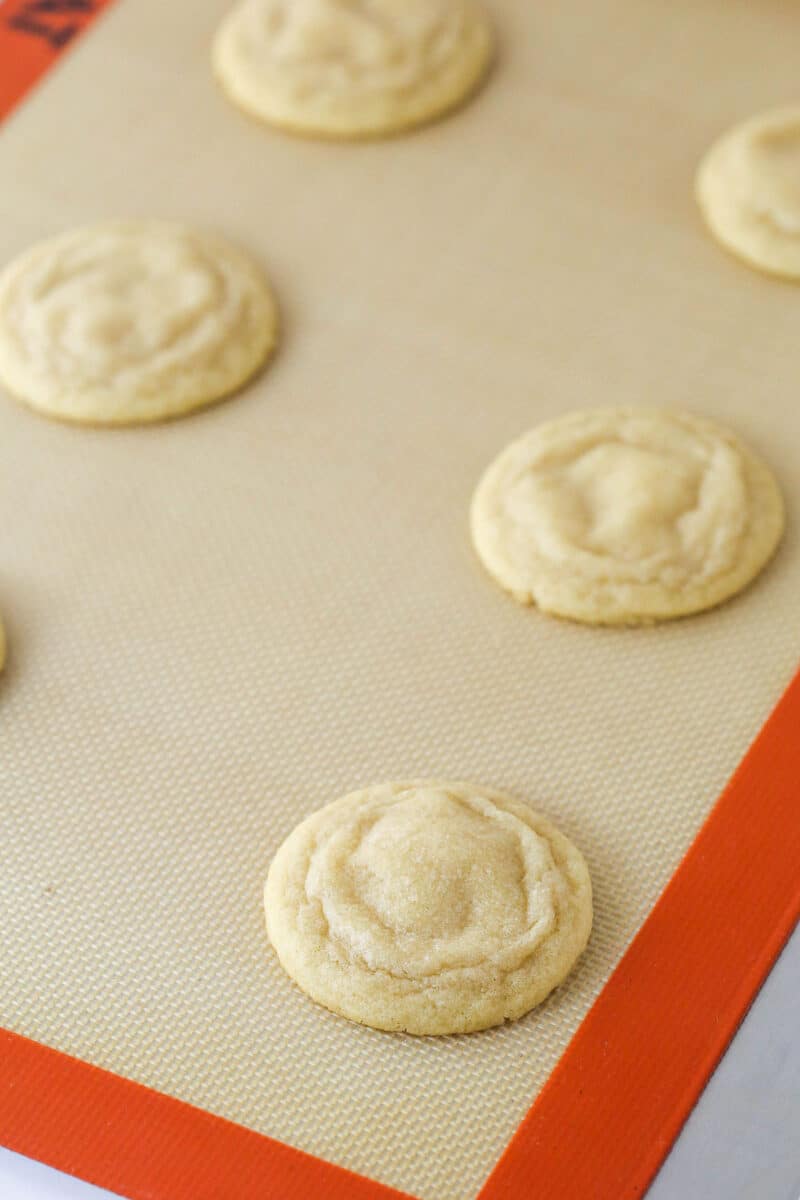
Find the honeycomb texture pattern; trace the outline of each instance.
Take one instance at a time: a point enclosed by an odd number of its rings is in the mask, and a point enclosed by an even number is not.
[[[708,241],[692,205],[693,166],[719,129],[793,91],[796,80],[792,6],[729,6],[718,0],[645,8],[632,0],[490,5],[506,49],[481,101],[446,123],[402,141],[353,148],[289,141],[237,117],[217,94],[206,63],[209,40],[226,7],[222,0],[121,0],[9,121],[0,138],[0,262],[64,227],[116,215],[157,216],[210,228],[241,243],[270,271],[285,317],[284,343],[270,371],[231,402],[174,425],[113,433],[49,425],[0,394],[0,606],[10,639],[0,690],[0,1024],[430,1200],[470,1200],[480,1185],[790,677],[800,654],[800,582],[796,291],[742,269]],[[301,817],[347,791],[382,778],[470,778],[532,801],[584,850],[593,876],[597,920],[588,950],[564,986],[521,1022],[479,1035],[420,1040],[362,1029],[315,1006],[283,974],[265,938],[260,892],[273,851]],[[767,459],[785,489],[790,527],[775,559],[753,587],[719,610],[668,626],[631,631],[582,629],[519,607],[487,578],[470,550],[466,511],[477,476],[503,444],[538,422],[588,404],[674,404],[728,424]],[[596,51],[613,34],[613,56]]]

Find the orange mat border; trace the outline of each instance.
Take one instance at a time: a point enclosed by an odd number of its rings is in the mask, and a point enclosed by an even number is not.
[[[8,1031],[0,1030],[0,1145],[134,1200],[337,1200],[408,1200],[402,1193],[304,1153],[282,1143]]]
[[[582,1023],[481,1192],[477,1200],[524,1200],[534,1179],[537,1196],[573,1200],[638,1200],[645,1192],[800,916],[800,676],[798,672],[723,792],[655,906]]]
[[[642,1196],[800,915],[800,805],[795,794],[800,771],[800,677],[798,673],[729,783],[658,902],[588,1014],[480,1193],[479,1200],[530,1200],[531,1196],[576,1200],[636,1200]],[[0,1030],[0,1144],[134,1200],[402,1200],[403,1194],[238,1125],[8,1031]],[[112,0],[7,0],[0,4],[0,121]],[[644,1102],[642,1080],[649,1080]]]
[[[635,1200],[643,1194],[800,915],[800,804],[796,795],[800,768],[800,675],[799,671],[721,796],[668,885],[580,1027],[481,1192],[478,1200],[546,1200]],[[0,1144],[136,1200],[313,1200],[399,1200],[402,1194],[247,1129],[7,1031],[0,1031]]]
[[[10,113],[39,79],[46,73],[113,0],[0,0],[0,121]]]

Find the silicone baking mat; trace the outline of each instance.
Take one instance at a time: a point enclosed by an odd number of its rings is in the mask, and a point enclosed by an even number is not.
[[[800,509],[795,347],[800,292],[739,267],[705,237],[692,203],[692,170],[709,141],[733,120],[793,96],[798,19],[790,4],[492,3],[501,46],[495,73],[474,103],[444,123],[392,142],[342,146],[291,140],[243,118],[217,93],[208,68],[208,42],[227,5],[216,0],[119,0],[2,126],[0,262],[62,227],[115,215],[156,215],[211,227],[247,246],[271,273],[283,307],[283,347],[268,372],[236,398],[196,417],[153,429],[106,432],[49,425],[3,397],[0,406],[0,599],[12,650],[0,691],[0,1025],[426,1200],[463,1200],[476,1195],[788,681],[800,655],[800,551],[792,518]],[[589,949],[568,981],[543,1007],[511,1026],[470,1037],[419,1040],[360,1029],[311,1004],[280,971],[263,933],[261,886],[272,852],[300,817],[344,791],[378,779],[435,776],[470,778],[512,791],[546,811],[586,852],[595,885],[596,923]],[[771,462],[785,490],[791,523],[777,558],[754,587],[724,608],[687,621],[639,631],[592,630],[550,620],[509,600],[483,574],[470,549],[465,516],[474,481],[497,449],[528,426],[580,405],[675,404],[729,423]],[[725,852],[751,887],[748,823],[741,811]],[[775,814],[762,770],[746,795],[754,824]],[[667,975],[683,941],[673,919],[659,963]],[[779,939],[777,926],[752,946],[762,972]],[[706,910],[724,930],[727,907],[711,889]],[[715,922],[700,925],[714,962]],[[637,1079],[643,1104],[658,1079]]]

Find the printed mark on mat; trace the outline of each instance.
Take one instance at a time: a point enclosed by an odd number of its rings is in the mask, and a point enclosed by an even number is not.
[[[0,122],[4,119],[33,87],[70,49],[110,4],[112,0],[0,0]]]
[[[86,18],[95,14],[97,7],[96,0],[27,0],[19,6],[11,5],[11,11],[3,15],[5,24],[9,29],[42,40],[55,50],[61,50],[83,28]]]

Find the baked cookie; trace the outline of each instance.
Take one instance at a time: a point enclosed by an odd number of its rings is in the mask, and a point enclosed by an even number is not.
[[[460,104],[477,86],[488,69],[493,43],[489,22],[475,0],[242,0],[223,22],[215,38],[212,57],[215,74],[229,97],[241,108],[266,122],[300,134],[339,138],[386,136],[429,121]]]
[[[265,887],[267,931],[285,971],[316,1001],[351,1020],[378,1028],[422,1035],[471,1032],[523,1016],[564,979],[587,943],[592,921],[591,886],[584,858],[571,842],[526,805],[497,792],[466,783],[425,782],[381,784],[349,794],[308,817],[287,838],[272,861]]]
[[[611,408],[576,412],[533,429],[506,448],[488,468],[475,491],[471,509],[471,533],[477,553],[490,574],[522,603],[535,603],[545,612],[593,624],[634,624],[681,616],[714,606],[745,587],[759,573],[776,548],[784,527],[784,508],[778,487],[768,467],[729,432],[712,423],[683,413],[631,408]]]
[[[219,237],[156,221],[121,221],[75,230],[38,244],[12,262],[0,276],[0,381],[19,399],[53,418],[104,425],[132,424],[174,417],[208,404],[237,389],[262,365],[276,342],[277,308],[266,280],[246,255]]]
[[[751,265],[766,272],[795,279],[800,278],[800,105],[775,110],[753,118],[727,132],[709,150],[699,167],[696,183],[697,199],[710,231],[723,246]]]

